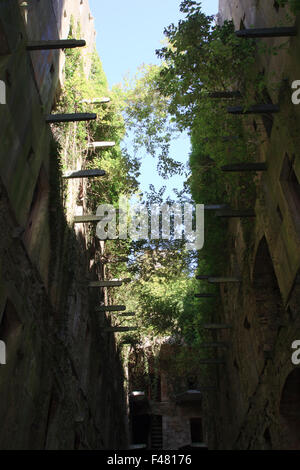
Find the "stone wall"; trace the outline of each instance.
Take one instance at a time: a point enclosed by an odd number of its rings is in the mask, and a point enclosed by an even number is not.
[[[7,363],[0,366],[0,449],[115,449],[127,447],[127,428],[122,366],[113,335],[105,334],[95,308],[103,293],[88,290],[88,281],[96,279],[98,274],[93,266],[94,249],[87,250],[84,230],[76,233],[71,225],[67,223],[62,203],[61,176],[57,158],[57,149],[50,127],[45,121],[45,114],[52,109],[52,100],[57,92],[59,80],[58,71],[59,53],[34,56],[26,51],[29,32],[35,40],[53,38],[53,34],[63,28],[59,15],[63,2],[32,1],[26,17],[15,0],[0,2],[1,31],[0,80],[6,81],[7,105],[0,105],[0,212],[2,221],[0,239],[0,339],[6,343]],[[86,1],[81,8],[85,18],[89,12]],[[37,25],[47,25],[50,29],[39,29]],[[54,63],[54,74],[48,67]]]

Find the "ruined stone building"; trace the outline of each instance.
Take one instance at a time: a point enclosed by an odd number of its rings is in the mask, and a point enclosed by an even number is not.
[[[6,104],[0,104],[0,205],[1,219],[0,250],[0,340],[6,344],[6,364],[0,366],[0,449],[96,449],[127,448],[126,415],[122,368],[113,335],[102,334],[95,308],[100,296],[88,289],[88,281],[97,279],[101,273],[90,267],[93,254],[87,246],[85,230],[79,227],[74,228],[66,222],[85,209],[73,197],[65,213],[61,203],[61,175],[56,156],[56,144],[46,117],[53,114],[63,81],[64,52],[60,50],[27,50],[32,41],[47,41],[68,38],[71,17],[81,25],[81,37],[88,44],[83,53],[85,73],[89,73],[91,52],[95,46],[95,28],[87,0],[31,0],[27,2],[15,0],[0,1],[0,81],[5,83]],[[69,182],[69,192],[77,195],[81,181]],[[80,169],[81,161],[74,161],[72,170]]]
[[[256,158],[256,162],[266,162],[267,171],[257,172],[257,197],[251,235],[247,241],[243,234],[242,219],[230,219],[229,226],[230,261],[227,274],[240,277],[242,282],[235,284],[223,284],[221,288],[223,311],[216,313],[216,321],[227,324],[231,328],[218,332],[218,338],[229,343],[229,349],[219,354],[225,360],[225,366],[216,366],[215,377],[219,392],[205,394],[210,417],[206,422],[209,448],[226,449],[299,449],[300,435],[300,369],[291,361],[293,341],[300,339],[299,295],[300,243],[299,221],[300,207],[300,168],[299,139],[300,107],[292,103],[292,83],[300,78],[299,48],[299,13],[295,18],[288,8],[280,8],[277,1],[233,0],[220,0],[219,22],[233,18],[236,30],[247,28],[269,28],[281,26],[297,27],[298,34],[294,37],[258,39],[269,47],[285,43],[278,55],[261,55],[257,66],[266,79],[265,103],[280,105],[278,114],[251,115],[253,130],[261,129],[265,135]],[[277,86],[274,86],[274,77],[278,77]],[[249,179],[254,177],[249,173]]]

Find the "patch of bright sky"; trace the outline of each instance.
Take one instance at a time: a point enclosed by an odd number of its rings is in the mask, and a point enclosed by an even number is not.
[[[159,62],[154,51],[160,48],[164,37],[163,32],[165,27],[172,23],[177,24],[179,19],[184,18],[178,9],[182,0],[93,0],[89,0],[90,6],[94,16],[97,33],[97,47],[110,87],[121,82],[126,75],[134,76],[139,66],[143,64],[158,64]],[[163,186],[168,186],[165,195],[174,199],[173,187],[182,190],[183,176],[175,176],[165,180],[158,175],[156,168],[157,162],[150,156],[143,154],[142,158],[141,175],[139,179],[142,192],[149,190],[149,185],[153,184],[157,190]],[[171,144],[170,157],[185,164],[189,161],[190,141],[187,135],[183,134]],[[215,15],[218,11],[218,0],[202,0],[202,10],[209,15]]]

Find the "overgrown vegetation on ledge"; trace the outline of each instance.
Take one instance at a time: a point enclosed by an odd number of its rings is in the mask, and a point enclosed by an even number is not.
[[[77,49],[66,50],[65,75],[65,81],[60,101],[58,105],[58,111],[63,113],[82,112],[95,112],[98,120],[87,123],[82,122],[63,125],[56,129],[56,136],[61,148],[60,156],[63,170],[70,170],[81,160],[85,169],[99,168],[107,172],[106,177],[93,179],[88,182],[86,200],[89,211],[95,211],[98,205],[102,203],[117,204],[120,194],[130,195],[136,191],[138,186],[136,179],[139,167],[137,162],[121,150],[121,144],[126,132],[122,111],[124,98],[117,87],[110,91],[100,58],[95,49],[91,58],[91,69],[88,78],[84,69],[84,61],[81,51]],[[109,149],[97,150],[92,150],[87,147],[94,141],[112,141],[117,144]],[[88,101],[102,97],[108,97],[112,100],[107,104],[92,104]],[[80,37],[80,28],[72,23],[69,37]]]

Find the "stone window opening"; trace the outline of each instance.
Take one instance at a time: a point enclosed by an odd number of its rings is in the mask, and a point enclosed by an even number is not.
[[[295,277],[292,289],[291,290],[288,302],[287,308],[287,312],[289,316],[290,321],[295,321],[298,317],[299,313],[300,293],[300,269],[299,269]]]
[[[150,399],[154,401],[159,402],[161,401],[161,377],[160,373],[156,372],[157,373],[150,373],[149,376],[149,389]]]
[[[283,448],[287,450],[300,450],[300,369],[296,367],[288,376],[283,387],[281,397],[279,410],[282,421],[283,441]]]
[[[272,450],[272,442],[270,430],[269,428],[266,428],[263,436],[265,441],[265,450]]]
[[[186,382],[188,390],[196,390],[198,387],[198,380],[197,376],[188,376]]]
[[[6,33],[5,31],[2,23],[0,19],[0,59],[4,56],[8,55],[11,53],[8,42]]]
[[[271,136],[273,127],[274,119],[272,114],[264,114],[261,116],[262,122],[267,136],[270,140]],[[266,87],[262,92],[262,101],[265,103],[269,104],[273,104],[271,97]],[[262,74],[262,78],[265,74],[265,71],[262,71],[261,76]]]
[[[151,449],[163,449],[163,433],[162,420],[162,416],[160,415],[152,415],[151,418]]]
[[[150,427],[151,421],[150,415],[146,414],[132,414],[130,418],[131,438],[131,444],[135,445],[139,445],[143,444],[149,446]]]

